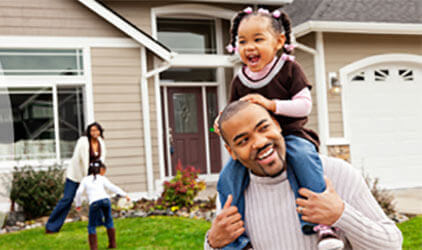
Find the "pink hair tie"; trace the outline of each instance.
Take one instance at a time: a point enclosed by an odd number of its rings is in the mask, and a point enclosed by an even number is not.
[[[259,8],[257,12],[263,14],[270,14],[270,13],[267,9]]]
[[[295,56],[290,55],[286,54],[282,54],[281,59],[284,61],[293,61],[295,60]]]
[[[272,12],[272,16],[275,18],[279,18],[281,15],[281,13],[278,9]]]
[[[292,44],[285,44],[284,47],[287,51],[291,52],[292,51],[296,48],[296,45]]]
[[[252,7],[248,7],[244,9],[243,12],[247,14],[251,14],[253,11]]]
[[[232,44],[230,44],[226,46],[226,50],[230,53],[236,52],[237,50],[237,48],[233,47]]]

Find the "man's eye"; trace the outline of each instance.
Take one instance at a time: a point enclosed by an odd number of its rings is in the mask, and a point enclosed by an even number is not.
[[[267,124],[265,125],[263,125],[260,129],[261,133],[262,132],[266,131],[269,127],[269,125]]]
[[[247,143],[248,139],[249,138],[244,138],[240,140],[239,140],[237,144],[239,146],[241,146]]]

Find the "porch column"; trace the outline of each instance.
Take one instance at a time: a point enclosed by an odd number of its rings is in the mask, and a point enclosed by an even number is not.
[[[324,47],[323,36],[322,32],[316,32],[316,49],[317,53],[314,57],[315,75],[316,83],[317,107],[318,115],[318,126],[320,139],[321,143],[320,148],[320,152],[323,154],[327,154],[327,150],[326,143],[328,139],[329,135],[328,107],[327,101],[327,97],[326,76]]]
[[[147,70],[147,55],[145,47],[141,46],[140,50],[141,70],[141,82],[140,80],[141,93],[142,111],[143,121],[144,139],[145,157],[147,177],[147,181],[148,193],[152,194],[154,190],[153,181],[153,174],[152,151],[151,139],[150,118],[150,112],[148,91]]]

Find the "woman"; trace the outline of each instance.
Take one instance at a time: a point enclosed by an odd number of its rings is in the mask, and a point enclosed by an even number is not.
[[[95,122],[88,125],[85,136],[80,137],[76,144],[73,155],[67,170],[63,198],[60,200],[51,214],[45,227],[46,233],[55,233],[59,232],[70,209],[78,187],[83,177],[87,176],[90,163],[100,160],[101,162],[105,162],[106,151],[105,144],[103,140],[103,129],[99,123]]]

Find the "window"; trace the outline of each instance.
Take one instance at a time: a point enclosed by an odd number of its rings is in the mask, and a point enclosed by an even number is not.
[[[12,121],[2,119],[0,122],[0,127],[6,127],[8,122],[13,122],[13,137],[12,146],[6,141],[0,143],[1,160],[30,160],[55,159],[58,153],[63,158],[70,158],[76,141],[82,133],[84,125],[83,118],[82,92],[81,87],[58,87],[56,96],[55,97],[52,88],[9,88],[0,92],[0,99],[9,99],[12,116]],[[56,152],[56,143],[60,143],[60,152]],[[60,142],[56,142],[56,133],[59,133]],[[56,104],[59,111],[56,116],[54,111]],[[55,119],[59,119],[58,127],[55,126]],[[57,99],[57,104],[53,101]]]
[[[0,161],[18,161],[55,159],[60,160],[69,159],[72,155],[75,143],[82,134],[85,126],[84,81],[83,54],[81,49],[0,49],[0,75],[4,75],[0,92],[0,103],[2,104],[0,118],[0,129],[10,128],[8,137],[0,136]],[[72,84],[67,83],[63,79],[71,80]]]
[[[210,68],[172,68],[165,71],[160,74],[160,78],[162,81],[173,82],[215,82],[217,77],[216,76],[216,69]]]
[[[72,50],[42,50],[26,49],[22,50],[12,49],[0,49],[0,60],[4,75],[83,75],[83,67],[82,52],[80,49]]]
[[[166,18],[158,18],[157,20],[158,40],[178,53],[193,54],[217,54],[216,43],[215,21],[213,20],[178,19]]]

